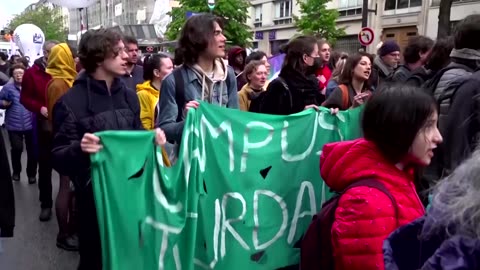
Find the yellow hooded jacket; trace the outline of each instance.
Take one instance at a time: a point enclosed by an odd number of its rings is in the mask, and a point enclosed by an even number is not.
[[[160,91],[156,89],[151,85],[151,81],[149,80],[142,84],[138,84],[136,88],[137,88],[137,95],[139,100],[141,112],[140,110],[140,116],[143,127],[147,130],[153,130],[155,125],[155,118],[156,106],[159,99]]]
[[[136,86],[137,90],[137,95],[139,100],[140,106],[140,119],[145,130],[153,130],[155,127],[156,109],[160,94],[160,91],[155,89],[151,84],[150,80]],[[164,163],[166,167],[170,167],[171,165],[170,161],[166,152],[165,148],[162,147],[162,155]]]
[[[46,72],[52,76],[52,80],[48,84],[46,94],[48,116],[50,124],[52,120],[52,111],[53,107],[59,98],[65,94],[72,86],[77,74],[73,55],[70,49],[66,43],[61,43],[54,46],[50,52],[46,68]]]

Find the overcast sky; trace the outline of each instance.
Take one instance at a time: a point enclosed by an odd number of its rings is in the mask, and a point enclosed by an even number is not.
[[[6,0],[4,1],[2,0],[0,6],[0,28],[4,28],[7,19],[12,17],[13,15],[21,13],[27,6],[33,3],[38,2],[38,0],[16,0],[12,2]]]

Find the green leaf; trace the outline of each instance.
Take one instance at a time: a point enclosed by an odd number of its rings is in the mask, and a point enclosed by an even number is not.
[[[249,27],[246,23],[248,18],[250,3],[246,0],[217,0],[213,13],[217,16],[225,19],[224,32],[227,39],[231,44],[246,47],[251,45],[252,34]],[[180,0],[180,7],[173,9],[171,13],[172,21],[167,27],[166,36],[168,40],[176,40],[186,20],[186,12],[189,11],[198,13],[205,12],[209,12],[207,4],[207,0]]]

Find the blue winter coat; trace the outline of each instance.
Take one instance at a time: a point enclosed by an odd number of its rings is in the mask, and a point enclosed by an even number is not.
[[[385,269],[392,270],[412,270],[416,269],[423,270],[457,270],[480,269],[480,239],[473,239],[465,236],[459,235],[448,236],[443,229],[436,232],[430,237],[422,237],[424,231],[429,231],[429,223],[433,220],[426,216],[415,221],[398,229],[390,235],[384,243],[383,249],[384,255]]]
[[[1,105],[0,103],[0,108],[6,109],[5,120],[5,126],[8,131],[24,131],[32,129],[32,113],[25,108],[20,102],[20,98],[21,86],[18,86],[11,82],[3,86],[2,90],[0,92],[0,101],[3,100],[11,102],[10,106],[6,107],[3,106],[3,101]]]

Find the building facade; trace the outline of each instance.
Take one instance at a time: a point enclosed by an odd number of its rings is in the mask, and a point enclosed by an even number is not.
[[[147,24],[152,16],[155,2],[154,0],[99,0],[97,3],[82,10],[76,9],[70,9],[70,34],[76,34],[82,29],[96,29],[102,27],[106,28],[120,25],[124,25]]]
[[[451,10],[451,26],[452,32],[457,23],[464,18],[469,15],[476,14],[480,14],[480,0],[454,0]],[[438,29],[438,20],[439,8],[440,0],[433,0],[429,8],[427,22],[427,28],[426,35],[434,39],[436,38]]]
[[[100,0],[93,5],[83,9],[70,9],[70,36],[71,41],[76,41],[77,44],[80,39],[82,32],[88,29],[111,28],[116,28],[124,34],[136,37],[139,42],[140,47],[144,48],[158,44],[159,42],[153,25],[149,23],[154,11],[155,0]]]
[[[393,39],[397,41],[401,47],[405,47],[410,37],[418,35],[425,35],[435,39],[437,34],[438,24],[438,12],[440,0],[369,0],[369,10],[376,10],[376,14],[371,11],[368,16],[368,26],[374,30],[375,36],[373,44],[367,47],[368,52],[375,53],[379,44],[384,40]],[[250,19],[247,23],[251,27],[253,34],[253,47],[264,51],[268,54],[278,54],[278,47],[298,33],[293,21],[293,15],[301,16],[296,0],[253,0],[250,12]],[[358,34],[362,27],[362,10],[363,0],[333,0],[328,3],[326,7],[340,11],[336,26],[345,28],[346,35],[338,39],[335,45],[335,49],[351,53],[359,50],[361,46],[358,40]],[[480,13],[480,0],[454,0],[451,13],[452,27],[460,20],[471,14]]]

